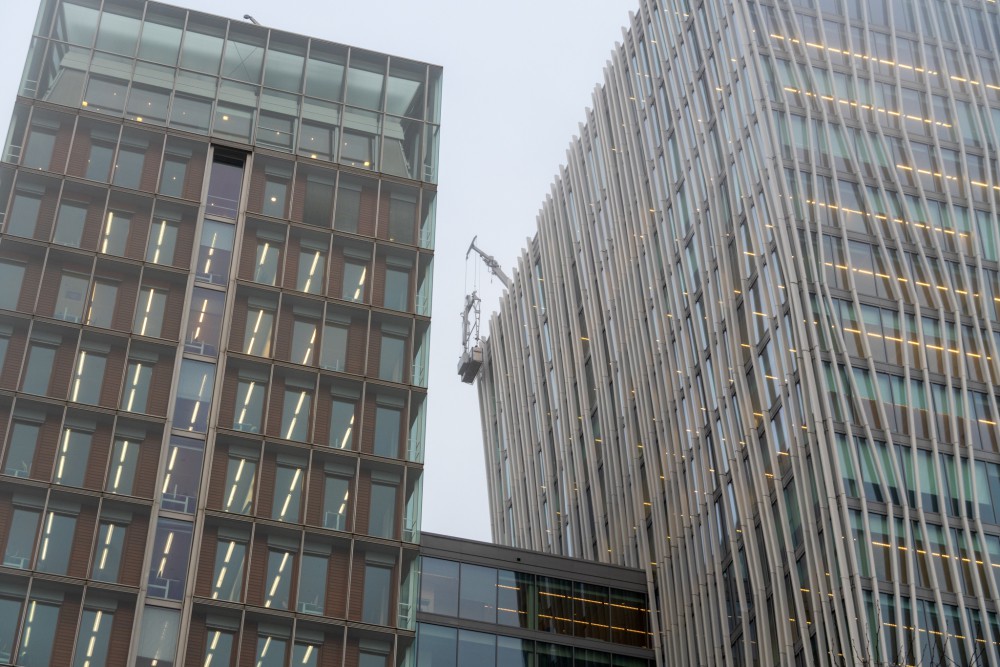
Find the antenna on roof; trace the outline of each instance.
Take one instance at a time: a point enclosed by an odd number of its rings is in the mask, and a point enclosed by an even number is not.
[[[260,25],[260,23],[252,16],[248,14],[246,14],[242,17],[246,20],[248,20],[251,22],[255,25]]]

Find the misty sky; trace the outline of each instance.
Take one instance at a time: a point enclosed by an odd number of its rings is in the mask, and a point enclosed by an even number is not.
[[[511,273],[525,240],[534,233],[536,215],[590,101],[590,97],[636,0],[509,0],[501,4],[459,0],[175,0],[169,3],[235,18],[251,13],[262,25],[442,65],[444,77],[430,379],[430,399],[424,481],[423,530],[483,540],[491,539],[476,388],[460,382],[455,372],[461,348],[460,315],[466,291],[473,289],[476,276],[483,301],[484,324],[497,304],[502,288],[480,263],[466,262],[465,253],[472,236]],[[0,126],[7,127],[37,9],[37,0],[3,0],[3,19],[0,23],[3,65],[0,75]]]

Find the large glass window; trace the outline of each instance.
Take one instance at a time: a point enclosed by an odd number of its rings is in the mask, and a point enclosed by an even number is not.
[[[25,265],[5,260],[0,260],[0,283],[12,286],[22,286],[24,281]],[[21,290],[19,289],[5,289],[0,292],[0,309],[15,310],[17,308]]]
[[[458,617],[458,602],[460,567],[458,562],[425,557],[421,560],[421,578],[420,611],[452,617]]]
[[[175,428],[203,433],[207,430],[208,418],[215,378],[215,364],[185,359],[182,362],[173,418]]]
[[[457,629],[421,623],[418,630],[418,644],[417,664],[424,665],[432,665],[436,667],[456,667]],[[518,663],[510,663],[515,666]]]
[[[226,479],[226,493],[223,510],[239,514],[249,514],[252,509],[257,464],[255,460],[231,454],[228,460]]]
[[[81,322],[85,301],[88,289],[89,278],[75,274],[64,273],[61,277],[53,316],[58,319],[74,322]]]
[[[34,600],[28,601],[16,664],[22,667],[50,667],[50,659],[57,627],[60,605]]]
[[[270,356],[271,350],[271,337],[274,319],[274,310],[260,306],[255,306],[251,304],[248,309],[244,341],[244,352],[249,355],[262,356]]]
[[[360,216],[362,190],[360,186],[349,183],[342,178],[337,194],[337,200],[334,221],[334,228],[345,232],[357,233]]]
[[[367,264],[353,261],[346,261],[344,267],[344,277],[341,296],[344,300],[356,302],[362,302],[365,298],[365,285],[367,274]]]
[[[309,173],[305,175],[305,195],[303,205],[303,222],[320,227],[329,227],[334,199],[333,176],[323,172],[318,173]],[[331,128],[323,129],[304,122],[300,140],[300,153],[308,155],[315,159],[321,155],[326,159],[332,159],[332,151],[336,147],[330,145],[335,139],[335,130]],[[325,144],[326,148],[317,148],[316,144]]]
[[[394,407],[378,405],[376,409],[376,419],[374,439],[374,453],[380,456],[399,457],[399,441],[401,425],[401,410]]]
[[[208,215],[229,219],[235,219],[239,203],[243,177],[243,164],[242,160],[216,155],[212,164],[209,182],[209,189],[206,203]]]
[[[320,646],[308,643],[296,642],[294,645],[293,655],[291,664],[296,667],[317,667],[320,653]]]
[[[124,545],[126,527],[103,519],[99,524],[92,575],[91,578],[100,581],[113,582],[117,581]]]
[[[173,263],[178,237],[178,222],[162,219],[158,219],[152,224],[146,250],[146,261],[157,264],[169,265]]]
[[[97,279],[92,286],[90,300],[85,319],[85,323],[92,326],[107,328],[112,326],[117,301],[118,283],[113,281]]]
[[[341,531],[346,530],[350,504],[350,485],[351,481],[349,478],[335,475],[329,475],[325,477],[323,516],[323,527]]]
[[[362,618],[362,622],[380,625],[388,625],[390,620],[389,616],[390,604],[392,597],[392,567],[383,564],[365,563],[365,569]]]
[[[15,638],[21,610],[21,600],[4,597],[0,597],[0,661],[12,662]]]
[[[63,201],[58,212],[53,240],[56,243],[73,247],[79,247],[81,242],[87,215],[87,208],[85,204]]]
[[[346,356],[348,336],[348,323],[333,322],[327,321],[324,327],[320,364],[322,368],[335,371],[344,371],[346,367]]]
[[[284,396],[281,433],[284,438],[290,440],[305,441],[308,437],[312,398],[311,391],[305,388],[287,387]]]
[[[368,533],[373,536],[389,538],[395,537],[396,514],[396,503],[397,487],[392,484],[372,482]]]
[[[135,146],[122,145],[119,150],[112,178],[115,185],[126,188],[139,189],[145,157],[145,150]]]
[[[268,554],[267,571],[265,581],[265,597],[264,606],[268,608],[288,610],[291,588],[291,581],[295,556],[291,551],[276,549],[269,549]]]
[[[255,667],[285,667],[285,655],[288,643],[286,639],[273,636],[263,635],[258,637]]]
[[[279,521],[298,521],[301,503],[302,488],[304,473],[304,469],[297,466],[278,464],[276,472],[274,495],[272,509],[272,518]]]
[[[390,267],[386,272],[386,276],[384,302],[384,307],[391,309],[403,311],[408,310],[409,302],[409,271]]]
[[[177,610],[147,605],[143,610],[141,626],[138,645],[136,667],[173,667],[176,653],[180,621],[180,614]]]
[[[325,251],[318,248],[313,248],[303,245],[299,257],[296,289],[303,292],[318,294],[323,293],[325,268]]]
[[[166,458],[166,468],[161,493],[162,508],[172,511],[194,514],[199,490],[205,441],[171,435]]]
[[[258,239],[257,244],[253,278],[255,282],[270,285],[276,285],[280,261],[281,248],[280,244],[267,239]]]
[[[235,639],[234,633],[215,629],[209,629],[206,645],[203,667],[228,667],[232,661],[233,648]]]
[[[55,348],[48,345],[32,342],[29,348],[26,365],[22,381],[22,391],[28,393],[42,395],[47,393],[50,380],[50,375],[55,359]]]
[[[130,359],[127,368],[123,392],[121,400],[120,409],[132,412],[143,413],[147,412],[149,392],[151,384],[153,369],[153,363],[136,359]]]
[[[26,147],[20,164],[27,167],[48,170],[52,161],[52,156],[56,140],[56,130],[40,127],[32,127],[29,131]]]
[[[256,434],[261,431],[266,385],[262,381],[251,378],[240,378],[237,387],[233,429]]]
[[[4,554],[3,565],[9,567],[23,569],[31,568],[35,543],[38,533],[39,521],[41,514],[40,510],[15,507],[11,521]]]
[[[19,191],[15,193],[7,223],[4,230],[7,234],[24,237],[33,237],[41,205],[41,196]]]
[[[4,474],[19,477],[30,477],[40,429],[40,425],[32,422],[14,421],[11,430],[4,467]]]
[[[499,570],[497,575],[498,579],[497,598],[497,622],[502,625],[526,628],[531,627],[532,620],[528,613],[530,592],[533,588],[533,575],[504,570]]]
[[[212,590],[211,598],[232,601],[240,601],[242,594],[242,585],[244,565],[247,548],[245,543],[232,538],[220,538],[217,543]]]
[[[76,524],[76,517],[49,511],[44,518],[36,565],[37,570],[54,574],[65,574],[68,567],[74,532]]]
[[[85,609],[82,614],[76,645],[73,667],[103,667],[107,666],[108,650],[113,622],[113,614],[99,609]]]
[[[553,632],[560,634],[572,634],[572,620],[573,616],[572,599],[572,585],[569,581],[547,577],[538,577],[537,596],[538,629],[542,631]]]
[[[459,601],[459,616],[466,619],[492,623],[496,622],[497,571],[493,568],[461,563],[461,581]],[[566,618],[572,618],[570,613]]]
[[[192,538],[192,523],[160,517],[157,523],[147,582],[148,586],[147,593],[149,597],[180,601],[183,597],[186,579],[188,572],[188,563]]]
[[[107,182],[111,168],[114,150],[114,145],[98,141],[94,141],[91,145],[85,174],[85,178],[96,181]]]
[[[234,242],[235,229],[234,225],[211,220],[204,220],[199,250],[197,266],[197,279],[204,282],[222,285],[228,282]]]
[[[291,348],[291,362],[306,365],[314,362],[314,354],[317,344],[318,325],[315,321],[302,319],[293,320]]]
[[[77,355],[71,387],[70,400],[77,402],[95,405],[99,402],[105,371],[107,359],[104,354],[81,349]]]
[[[496,635],[461,629],[458,636],[458,660],[457,667],[496,667]],[[598,667],[592,664],[587,667]],[[588,664],[581,661],[582,666]]]
[[[92,436],[90,432],[68,427],[64,429],[58,452],[53,479],[54,483],[72,486],[82,486],[90,451]]]
[[[406,351],[406,339],[400,336],[383,333],[380,351],[379,378],[395,382],[403,382],[404,374]]]
[[[161,194],[176,197],[182,197],[187,164],[186,160],[175,156],[167,155],[163,162],[159,189]]]
[[[324,555],[308,553],[303,554],[300,570],[297,600],[297,610],[301,613],[323,615],[325,606],[325,598],[327,590],[327,570],[329,557]]]
[[[223,292],[196,287],[193,291],[189,309],[187,329],[185,337],[185,351],[208,356],[214,356],[218,354],[219,344],[221,333],[225,296]]]
[[[142,287],[139,293],[138,303],[133,326],[133,332],[140,335],[154,337],[161,337],[167,295],[166,290],[160,288]]]
[[[129,215],[118,212],[109,211],[106,217],[100,244],[100,252],[124,257],[131,226],[131,219]]]
[[[356,417],[356,405],[355,400],[341,397],[334,397],[332,401],[330,435],[330,446],[339,449],[353,449],[355,415]]]
[[[106,484],[106,491],[117,494],[129,495],[133,494],[133,489],[140,445],[136,440],[123,437],[116,437],[112,447],[110,468]]]

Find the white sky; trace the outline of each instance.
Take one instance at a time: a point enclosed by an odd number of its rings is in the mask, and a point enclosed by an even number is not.
[[[449,0],[176,0],[170,3],[234,18],[251,13],[262,25],[442,65],[444,73],[431,358],[423,521],[424,530],[489,541],[490,529],[476,387],[462,384],[455,373],[461,348],[460,315],[465,295],[478,275],[485,325],[503,290],[480,263],[465,262],[465,252],[474,234],[478,245],[495,256],[510,274],[526,239],[534,234],[536,215],[589,103],[610,53],[637,2],[633,0],[508,0],[503,3]],[[0,75],[0,127],[8,124],[37,9],[35,0],[3,0],[0,33],[4,63]]]

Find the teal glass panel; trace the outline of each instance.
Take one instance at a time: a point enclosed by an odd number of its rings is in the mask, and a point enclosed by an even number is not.
[[[346,100],[349,105],[368,109],[381,110],[386,67],[386,57],[381,55],[355,50],[351,52],[350,63],[347,78],[347,93]]]
[[[128,119],[146,123],[165,124],[167,120],[167,115],[170,95],[174,80],[174,69],[168,67],[141,62],[137,62],[132,85],[126,109],[126,115]]]
[[[341,112],[339,106],[316,100],[306,99],[304,102],[303,115],[297,151],[301,155],[316,159],[333,161],[336,157]]]
[[[22,88],[27,92],[33,91],[34,96],[38,99],[66,106],[77,107],[81,102],[86,71],[90,61],[90,53],[87,49],[51,42],[48,47],[45,57],[40,63],[38,71],[33,75],[26,73]]]
[[[214,75],[218,74],[223,48],[223,38],[225,34],[226,24],[224,20],[202,15],[197,16],[192,15],[184,35],[183,44],[181,51],[180,64],[182,68],[189,69]]]
[[[181,45],[183,28],[185,20],[185,13],[183,9],[171,7],[164,5],[149,5],[147,10],[139,44],[138,55],[140,59],[164,64],[172,67],[176,65]]]
[[[170,114],[170,125],[203,134],[207,134],[209,129],[211,116],[212,102],[216,95],[217,81],[214,77],[187,72],[178,72],[173,103]]]
[[[220,86],[214,118],[213,131],[214,135],[249,143],[254,122],[255,111],[258,105],[259,87],[227,81],[223,81]]]
[[[306,95],[327,100],[338,101],[342,100],[346,57],[346,49],[335,45],[321,43],[314,41],[311,46],[309,57],[306,67],[306,74],[305,91]]]
[[[97,38],[96,49],[130,57],[134,57],[140,29],[140,19],[143,8],[139,5],[134,7],[117,6],[112,9],[106,8],[101,17]]]
[[[394,59],[391,63],[387,82],[386,103],[386,112],[395,115],[422,119],[424,114],[424,82],[426,74],[426,66],[416,63]]]
[[[302,87],[305,58],[305,39],[291,35],[283,35],[272,32],[266,59],[264,77],[264,86],[299,93]]]
[[[295,125],[299,114],[299,99],[297,95],[265,89],[261,98],[259,122],[256,131],[256,145],[286,151],[291,151],[293,146]]]
[[[266,30],[248,24],[232,22],[226,44],[222,67],[221,75],[225,78],[253,84],[260,84],[263,66],[264,48],[267,36]]]
[[[99,16],[100,0],[67,0],[60,5],[53,24],[52,37],[61,41],[88,47],[92,45],[96,34]]]

